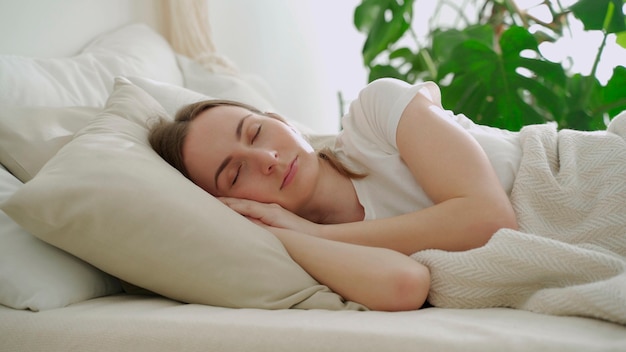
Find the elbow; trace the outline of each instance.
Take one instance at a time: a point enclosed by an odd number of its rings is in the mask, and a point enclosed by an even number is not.
[[[507,197],[506,203],[497,205],[493,208],[489,217],[487,217],[491,220],[487,222],[488,232],[491,232],[491,236],[492,235],[499,230],[505,228],[515,230],[519,228],[516,215],[508,198]]]
[[[475,243],[469,249],[477,248],[486,244],[497,231],[505,228],[515,230],[519,228],[516,216],[508,200],[507,203],[502,205],[495,204],[487,208],[487,211],[480,216],[476,217],[475,227],[473,232],[477,234]]]
[[[517,217],[512,209],[506,214],[504,214],[499,225],[499,229],[505,228],[513,230],[517,230],[519,229],[519,225],[517,221]]]
[[[381,302],[381,307],[371,308],[376,310],[391,311],[407,311],[420,309],[426,301],[430,287],[430,273],[428,268],[416,262],[414,266],[408,267],[390,275],[389,278],[390,281],[389,286],[388,298]]]

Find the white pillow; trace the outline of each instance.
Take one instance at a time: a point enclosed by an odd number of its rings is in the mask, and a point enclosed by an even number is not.
[[[120,75],[130,75],[141,76],[179,85],[183,85],[183,78],[177,63],[176,56],[166,40],[145,24],[133,24],[100,36],[90,44],[77,56],[65,58],[33,58],[10,55],[0,55],[0,104],[27,106],[87,106],[102,107],[112,90],[114,78]]]
[[[113,294],[122,291],[118,280],[75,257],[36,238],[22,228],[0,210],[0,304],[17,309],[27,309],[38,311],[63,307],[70,304],[96,297]],[[0,203],[5,201],[21,187],[22,183],[0,166]]]
[[[219,96],[210,96],[182,87],[141,77],[124,77],[129,81],[136,86],[140,88],[158,102],[170,118],[174,117],[176,113],[182,106],[200,101],[219,98]]]
[[[101,109],[90,107],[60,107],[56,108],[42,107],[0,106],[0,163],[21,181],[26,182],[33,178],[45,163],[64,145],[72,139],[73,134],[85,126]]]
[[[66,143],[70,140],[72,135],[86,124],[100,109],[82,106],[68,107],[20,106],[19,101],[10,105],[0,104],[0,163],[23,182],[30,180],[49,159]],[[197,91],[180,87],[179,85],[158,81],[144,77],[128,77],[131,81],[145,90],[161,103],[169,115],[173,116],[181,106],[197,101],[214,98],[229,99],[247,103],[265,111],[275,111],[267,99],[244,79],[234,75],[211,73],[198,64],[183,56],[178,55],[185,81],[191,84]],[[313,132],[308,128],[294,121],[289,122],[305,134]],[[139,33],[147,29],[138,25]],[[315,141],[317,136],[313,135],[310,140]],[[136,28],[132,26],[120,31]]]
[[[207,96],[242,102],[252,106],[262,111],[279,113],[272,104],[273,96],[272,90],[263,79],[255,75],[247,75],[243,74],[235,75],[211,72],[203,68],[203,66],[192,60],[181,55],[177,55],[179,66],[185,82],[184,87]],[[308,126],[283,115],[286,119],[302,133],[308,135],[315,135],[315,131]]]
[[[240,74],[236,75],[225,73],[211,72],[207,70],[200,64],[178,53],[177,57],[179,65],[184,81],[184,87],[208,96],[231,100],[239,101],[255,107],[262,111],[275,111],[272,102],[271,104],[272,96],[271,90],[263,80],[257,76]]]
[[[166,83],[153,80],[143,77],[127,77],[131,82],[141,88],[159,102],[166,111],[169,116],[173,118],[178,110],[183,106],[189,104],[199,101],[210,99],[223,99],[232,100],[245,103],[265,112],[276,112],[269,102],[265,100],[249,86],[235,76],[231,76],[226,74],[218,75],[198,68],[193,75],[198,82],[194,90]],[[321,136],[314,133],[309,127],[283,116],[289,123],[302,133],[311,139],[317,141]]]
[[[192,183],[164,161],[152,150],[147,141],[149,120],[165,114],[163,108],[143,90],[120,78],[103,112],[96,117],[51,159],[32,180],[19,189],[1,208],[19,223],[38,237],[87,261],[122,280],[168,297],[185,302],[231,307],[248,307],[274,309],[289,308],[365,309],[358,304],[343,301],[339,296],[314,280],[290,258],[283,246],[272,234],[250,222]]]

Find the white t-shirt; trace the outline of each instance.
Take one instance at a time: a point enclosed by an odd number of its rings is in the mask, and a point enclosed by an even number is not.
[[[384,218],[403,214],[431,206],[433,203],[424,192],[400,157],[396,142],[396,131],[402,113],[416,93],[427,86],[439,93],[439,89],[433,82],[429,82],[413,85],[396,79],[384,78],[371,83],[361,91],[357,99],[351,103],[349,111],[342,119],[343,129],[337,137],[334,148],[339,158],[358,171],[365,171],[369,176],[358,180],[352,180],[359,200],[365,211],[365,219]],[[521,149],[517,133],[490,127],[478,125],[462,114],[456,115],[448,111],[450,119],[460,124],[473,136],[486,152],[505,190],[510,194],[515,176],[521,159]]]

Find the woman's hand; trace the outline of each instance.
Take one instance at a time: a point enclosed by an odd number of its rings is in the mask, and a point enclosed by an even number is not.
[[[218,199],[235,211],[257,223],[261,223],[272,227],[288,229],[309,235],[318,236],[322,225],[314,223],[295,214],[283,208],[277,204],[269,204],[243,199],[222,197]]]

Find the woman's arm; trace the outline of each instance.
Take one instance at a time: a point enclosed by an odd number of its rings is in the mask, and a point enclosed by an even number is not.
[[[446,117],[446,113],[439,104],[430,100],[421,94],[416,94],[403,112],[397,130],[397,145],[402,158],[426,193],[435,204],[429,208],[395,217],[353,223],[321,226],[317,229],[320,236],[332,240],[393,249],[406,254],[411,254],[423,249],[434,248],[453,251],[467,250],[484,245],[499,228],[517,228],[517,222],[511,204],[482,148],[466,131]]]
[[[387,249],[370,247],[332,241],[286,229],[280,228],[266,227],[279,238],[292,258],[315,279],[346,299],[362,304],[372,310],[395,311],[419,309],[426,300],[430,285],[430,274],[426,267],[412,259],[400,253]]]

